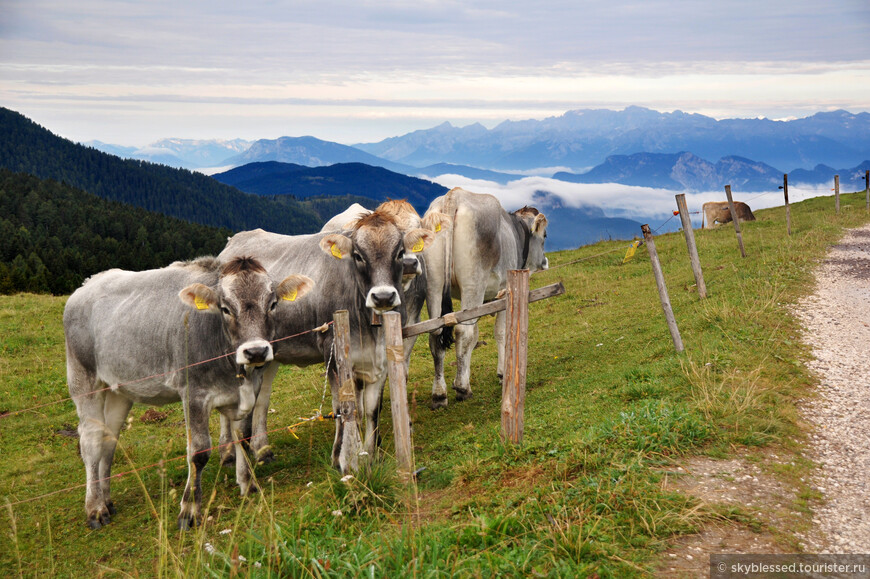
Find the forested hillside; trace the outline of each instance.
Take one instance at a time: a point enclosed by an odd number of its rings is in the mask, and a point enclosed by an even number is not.
[[[245,192],[265,196],[292,195],[301,200],[313,196],[329,196],[352,195],[369,199],[379,203],[389,199],[407,199],[422,215],[433,199],[447,192],[447,188],[430,181],[393,172],[384,168],[360,163],[337,163],[329,166],[309,167],[296,164],[272,161],[250,163],[212,176],[216,180],[235,187]]]
[[[109,201],[52,180],[42,180],[32,176],[0,169],[0,293],[7,294],[22,291],[59,294],[71,293],[89,275],[112,268],[139,270],[166,266],[173,261],[208,254],[218,254],[223,248],[231,231],[189,223],[121,203]]]
[[[46,179],[54,179],[106,199],[123,202],[166,215],[202,224],[239,230],[261,227],[279,233],[294,234],[318,231],[323,222],[318,215],[292,197],[265,198],[247,194],[200,174],[136,160],[125,160],[60,138],[16,112],[0,107],[0,168],[31,174]]]

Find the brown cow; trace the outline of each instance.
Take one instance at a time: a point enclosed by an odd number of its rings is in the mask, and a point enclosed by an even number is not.
[[[727,223],[732,221],[731,213],[727,202],[708,202],[703,204],[702,209],[702,228],[713,228],[716,223],[722,224]],[[734,204],[735,211],[740,222],[747,221],[753,221],[756,219],[749,206],[745,203],[736,200]]]

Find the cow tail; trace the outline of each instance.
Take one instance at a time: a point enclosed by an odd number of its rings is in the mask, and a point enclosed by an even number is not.
[[[438,336],[438,345],[445,351],[449,349],[454,342],[454,331],[453,326],[444,326]],[[441,316],[448,314],[453,312],[453,306],[451,292],[449,283],[445,285],[443,292],[441,307]]]

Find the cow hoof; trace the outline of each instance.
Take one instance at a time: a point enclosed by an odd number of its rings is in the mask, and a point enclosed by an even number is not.
[[[199,522],[197,517],[193,515],[180,515],[178,519],[178,529],[181,531],[187,531],[192,529],[198,526]]]
[[[430,406],[431,410],[435,410],[448,407],[448,398],[446,394],[442,394],[440,395],[433,395]]]
[[[473,394],[470,390],[463,390],[453,387],[456,392],[456,401],[463,401],[471,398]]]
[[[88,517],[87,524],[90,529],[95,530],[99,530],[103,525],[99,516],[95,514]]]
[[[89,516],[87,521],[88,527],[94,530],[97,530],[104,526],[108,525],[111,521],[111,517],[108,510],[104,510],[102,511],[93,513]]]
[[[275,457],[273,451],[266,449],[258,453],[258,457],[257,464],[267,464],[271,463],[275,461]]]
[[[106,504],[106,507],[108,511],[109,515],[113,515],[117,514],[117,510],[114,506],[112,501],[108,501]]]

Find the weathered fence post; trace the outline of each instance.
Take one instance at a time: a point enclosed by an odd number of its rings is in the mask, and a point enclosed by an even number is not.
[[[406,384],[407,380],[404,358],[404,348],[402,334],[401,314],[397,312],[387,312],[382,315],[386,341],[386,351],[389,377],[391,405],[396,457],[398,465],[398,473],[400,480],[407,483],[413,479],[414,466],[410,433],[410,420],[408,409]]]
[[[526,386],[528,335],[529,270],[509,270],[507,284],[505,361],[501,413],[502,434],[503,440],[518,444],[522,442],[524,429],[524,410]]]
[[[687,246],[699,296],[706,299],[707,293],[695,240],[690,216],[686,205],[685,194],[679,194],[675,196],[683,228]]]
[[[732,197],[731,186],[729,185],[725,185],[725,189],[730,211],[734,225],[741,255],[744,259],[746,256],[742,238],[742,234],[740,229],[738,217],[734,205]]]
[[[834,178],[835,203],[835,207],[837,215],[840,211],[840,200],[839,179],[839,175],[835,175]]]
[[[866,202],[866,209],[870,211],[870,170],[865,170],[865,180]]]
[[[361,443],[357,419],[356,396],[350,357],[350,334],[349,315],[347,309],[334,312],[334,349],[339,387],[338,404],[339,436],[341,440],[341,448],[339,457],[339,465],[342,473],[354,472],[358,471],[358,465]]]
[[[788,181],[787,174],[784,174],[783,179],[783,187],[785,207],[786,218],[787,226],[787,232],[788,236],[791,236],[791,228],[790,207],[788,193]]]
[[[683,352],[684,348],[673,313],[666,287],[663,274],[655,246],[654,239],[648,224],[643,224],[642,228],[645,244],[648,250],[656,283],[658,288],[661,303],[671,336],[677,353]]]

